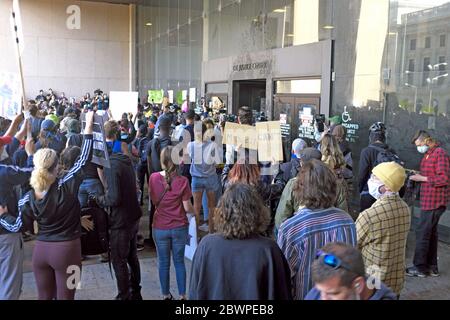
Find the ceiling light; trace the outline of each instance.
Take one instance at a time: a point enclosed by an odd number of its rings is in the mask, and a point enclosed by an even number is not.
[[[287,37],[294,37],[294,34],[286,34]]]
[[[328,29],[329,30],[334,29],[334,26],[330,25],[326,25],[322,28],[324,29]]]
[[[149,22],[144,25],[148,26],[152,26],[152,23]]]
[[[284,9],[277,9],[272,12],[276,13],[284,13],[287,11]]]

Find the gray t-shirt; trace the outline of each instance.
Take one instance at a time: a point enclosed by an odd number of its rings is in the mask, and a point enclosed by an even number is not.
[[[196,141],[188,143],[188,153],[191,160],[190,173],[192,177],[208,177],[212,176],[216,174],[216,169],[215,144],[209,141],[201,143]]]

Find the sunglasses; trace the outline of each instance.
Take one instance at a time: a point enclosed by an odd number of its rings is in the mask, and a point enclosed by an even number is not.
[[[318,250],[316,256],[316,260],[322,258],[322,262],[326,265],[334,269],[344,268],[345,269],[351,272],[355,272],[351,269],[351,267],[346,264],[340,259],[334,255]]]

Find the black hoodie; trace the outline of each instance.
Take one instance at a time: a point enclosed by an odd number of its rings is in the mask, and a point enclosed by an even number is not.
[[[100,206],[110,208],[110,229],[123,229],[130,228],[136,224],[142,215],[138,200],[136,180],[135,174],[132,163],[129,157],[121,153],[115,153],[110,155],[110,168],[104,168],[104,172],[107,182],[108,187],[104,195],[97,198],[97,201]]]

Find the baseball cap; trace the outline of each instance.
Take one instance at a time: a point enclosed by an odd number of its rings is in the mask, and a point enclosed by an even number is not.
[[[314,148],[304,148],[300,153],[300,159],[301,159],[303,163],[305,163],[313,159],[316,159],[320,161],[322,157],[322,153],[318,150]]]
[[[48,119],[47,119],[43,121],[41,125],[41,130],[48,131],[52,131],[54,130],[56,125],[52,120]]]

